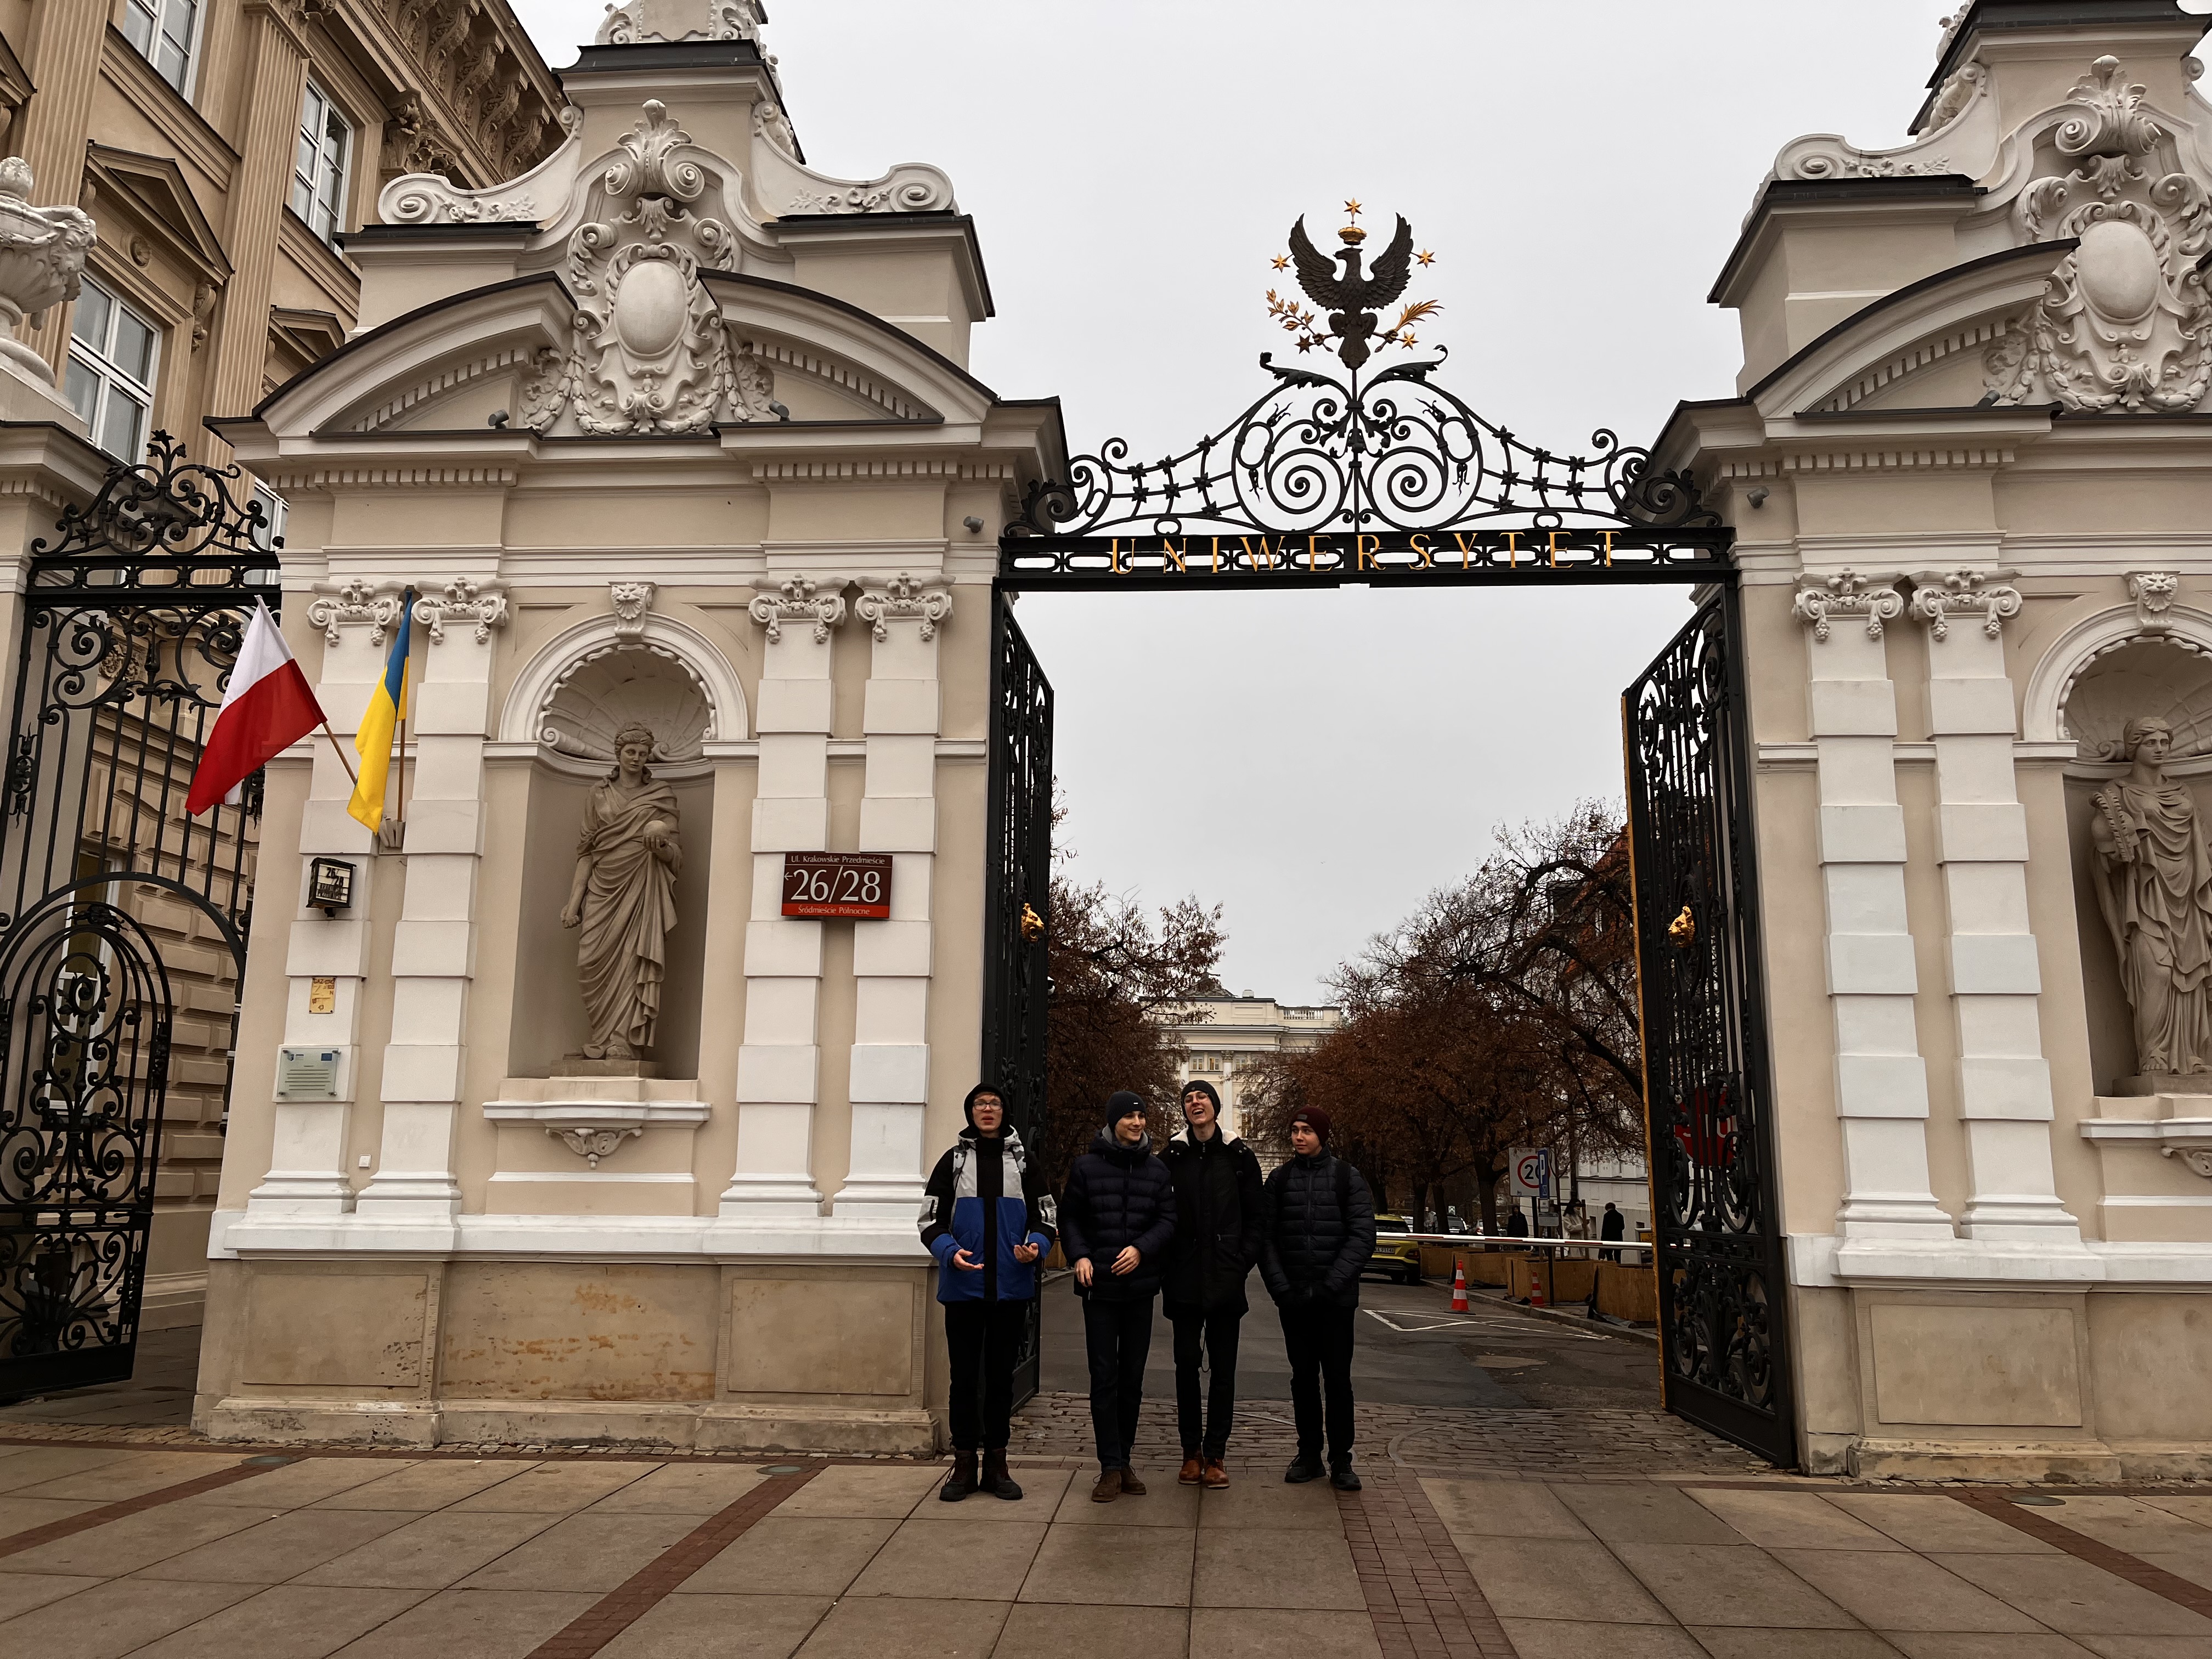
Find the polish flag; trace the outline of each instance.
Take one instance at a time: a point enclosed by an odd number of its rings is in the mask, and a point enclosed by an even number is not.
[[[187,814],[196,814],[216,804],[238,805],[243,781],[268,760],[325,722],[325,715],[264,601],[257,599],[221,709],[207,738],[186,805]]]

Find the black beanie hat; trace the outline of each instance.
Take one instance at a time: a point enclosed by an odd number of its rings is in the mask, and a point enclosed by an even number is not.
[[[1212,1084],[1202,1079],[1192,1079],[1182,1085],[1177,1097],[1178,1103],[1193,1092],[1202,1092],[1209,1100],[1218,1118],[1221,1109],[1221,1103],[1217,1091]]]
[[[1106,1106],[1106,1123],[1109,1128],[1122,1118],[1133,1113],[1140,1114],[1147,1110],[1143,1097],[1133,1091],[1120,1091],[1110,1096]]]
[[[972,1128],[975,1125],[974,1110],[978,1097],[988,1095],[999,1098],[1003,1108],[1005,1102],[1004,1093],[997,1085],[988,1082],[977,1084],[969,1091],[963,1103],[963,1111],[968,1126]]]

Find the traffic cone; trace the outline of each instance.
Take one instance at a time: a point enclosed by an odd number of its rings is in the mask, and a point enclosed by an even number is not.
[[[1547,1305],[1547,1280],[1550,1262],[1531,1261],[1530,1267],[1530,1286],[1529,1306],[1541,1308]]]
[[[1468,1291],[1462,1263],[1455,1258],[1450,1310],[1454,1313],[1465,1313],[1468,1311]]]

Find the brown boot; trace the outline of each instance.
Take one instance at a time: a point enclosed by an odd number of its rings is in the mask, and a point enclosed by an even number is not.
[[[1199,1484],[1202,1477],[1204,1464],[1199,1452],[1193,1451],[1187,1454],[1178,1474],[1179,1484],[1191,1486]]]
[[[1133,1496],[1146,1495],[1146,1487],[1131,1468],[1124,1468],[1119,1473],[1120,1489],[1122,1493]]]
[[[943,1485],[939,1494],[941,1501],[956,1502],[963,1500],[976,1490],[978,1473],[978,1454],[973,1449],[957,1450],[953,1471]]]
[[[985,1451],[977,1486],[1001,1500],[1018,1501],[1023,1498],[1023,1489],[1012,1477],[1007,1466],[1006,1449],[1002,1448]]]
[[[1201,1478],[1204,1487],[1208,1490],[1221,1490],[1229,1486],[1230,1480],[1222,1459],[1209,1459],[1205,1461]]]
[[[1102,1471],[1091,1495],[1093,1503],[1109,1503],[1117,1498],[1123,1489],[1121,1470],[1109,1468]]]

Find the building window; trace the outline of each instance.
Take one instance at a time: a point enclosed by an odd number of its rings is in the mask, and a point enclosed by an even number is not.
[[[167,82],[183,94],[189,95],[201,9],[199,0],[125,0],[123,30],[129,40]]]
[[[290,210],[323,240],[331,242],[344,228],[345,175],[349,156],[352,131],[329,95],[310,80],[306,88],[296,145],[295,171],[289,198]]]
[[[261,507],[263,521],[252,536],[256,544],[266,550],[272,550],[282,544],[289,511],[289,502],[265,484],[258,481],[252,485],[252,500]]]
[[[158,336],[155,325],[89,276],[85,276],[75,307],[65,392],[100,447],[125,462],[136,462],[143,452],[149,423]]]

